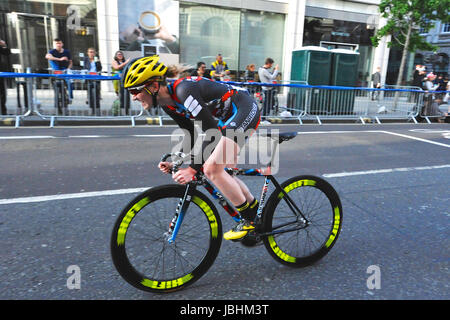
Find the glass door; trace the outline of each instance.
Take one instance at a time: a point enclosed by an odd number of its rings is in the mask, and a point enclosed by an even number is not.
[[[8,13],[7,17],[9,28],[9,38],[11,43],[10,47],[12,52],[11,58],[14,71],[19,72],[26,72],[27,68],[31,68],[32,73],[46,73],[48,69],[48,62],[45,58],[46,53],[52,48],[52,25],[54,24],[48,16],[42,15],[14,13]]]

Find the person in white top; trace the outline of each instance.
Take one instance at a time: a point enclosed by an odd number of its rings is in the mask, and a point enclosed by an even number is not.
[[[272,73],[268,70],[272,68],[274,61],[272,58],[267,58],[265,61],[265,65],[259,68],[258,72],[259,78],[260,83],[272,83],[276,78],[278,74],[278,68],[279,68],[278,64],[274,67],[274,71]],[[275,87],[262,86],[262,90],[264,99],[263,101],[262,116],[268,116],[273,106],[275,98],[276,91],[272,89]]]

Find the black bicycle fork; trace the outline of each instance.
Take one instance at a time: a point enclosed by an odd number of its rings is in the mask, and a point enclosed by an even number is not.
[[[187,183],[185,191],[183,198],[181,198],[179,202],[174,216],[169,226],[168,237],[168,243],[173,243],[174,242],[184,218],[186,212],[191,202],[194,193],[196,189],[196,184]]]

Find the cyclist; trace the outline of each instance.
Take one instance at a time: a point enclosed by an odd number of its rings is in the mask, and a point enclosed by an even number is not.
[[[131,93],[133,101],[139,101],[146,110],[159,105],[181,128],[189,131],[191,142],[191,151],[194,144],[194,125],[191,119],[200,120],[203,132],[209,129],[218,130],[221,135],[212,152],[207,158],[200,161],[191,161],[190,167],[179,169],[172,177],[177,183],[184,184],[189,183],[193,178],[196,172],[203,166],[204,173],[214,184],[232,203],[238,210],[242,219],[234,228],[224,234],[225,240],[234,240],[241,239],[249,232],[255,229],[253,222],[256,215],[257,201],[243,182],[237,178],[229,175],[223,168],[236,164],[239,151],[243,144],[241,139],[236,140],[226,137],[226,130],[234,130],[245,133],[249,129],[256,130],[260,120],[260,114],[257,104],[250,96],[246,90],[226,84],[219,83],[200,77],[190,77],[180,78],[173,82],[168,82],[167,79],[178,77],[183,70],[182,66],[165,66],[157,56],[137,58],[129,62],[122,75],[123,86]],[[172,167],[170,162],[161,162],[157,165],[162,172],[168,173]],[[205,141],[202,146],[202,152],[209,146],[210,142]],[[196,159],[191,152],[191,159]]]

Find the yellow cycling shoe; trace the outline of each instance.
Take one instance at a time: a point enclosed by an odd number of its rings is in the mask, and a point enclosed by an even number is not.
[[[246,236],[248,232],[252,231],[256,228],[255,227],[252,223],[243,219],[236,225],[236,226],[229,231],[225,233],[224,234],[223,236],[225,240],[237,240],[241,239],[245,236]]]

